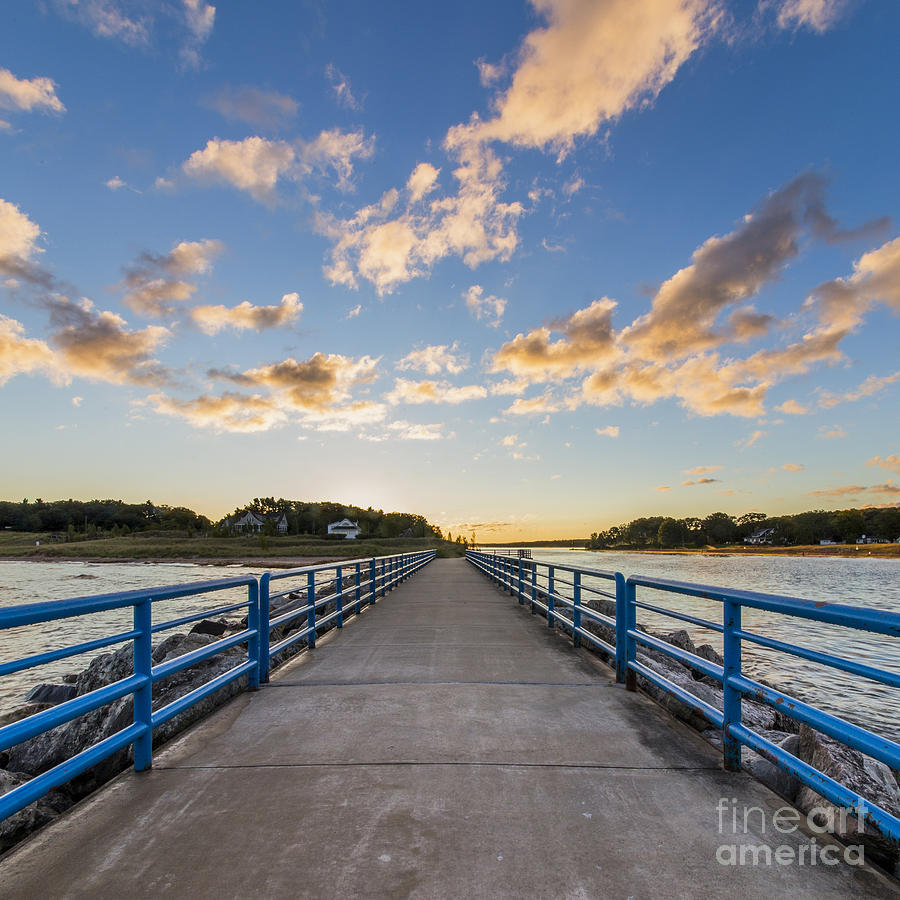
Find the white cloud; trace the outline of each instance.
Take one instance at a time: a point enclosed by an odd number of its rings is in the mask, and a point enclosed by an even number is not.
[[[65,107],[56,95],[56,83],[48,77],[36,77],[32,79],[19,79],[8,69],[0,68],[0,108],[25,111],[39,110],[60,113],[65,112]]]
[[[346,318],[349,319],[355,318],[359,316],[362,310],[362,304],[358,304],[349,310],[347,314]]]
[[[468,367],[468,358],[458,352],[458,341],[450,345],[430,345],[422,349],[413,351],[398,361],[397,366],[398,370],[420,370],[429,375],[436,375],[444,371],[450,374],[459,374]]]
[[[620,426],[607,426],[603,428],[596,428],[595,431],[597,435],[615,438],[619,436],[620,430]]]
[[[325,72],[325,76],[330,83],[336,99],[339,104],[351,110],[358,111],[362,109],[362,102],[354,95],[349,78],[334,65],[330,63],[326,67]]]
[[[389,424],[388,428],[393,432],[395,437],[402,440],[413,440],[432,441],[446,439],[442,431],[443,427],[441,423],[427,424],[414,424],[404,420],[399,420]],[[452,433],[446,437],[452,437]]]
[[[41,233],[39,226],[34,222],[14,204],[0,198],[0,273],[15,275],[21,274],[21,270],[35,254],[43,251],[36,245]]]
[[[772,9],[776,11],[776,22],[781,29],[796,30],[804,27],[818,33],[823,33],[836,24],[847,8],[847,0],[760,0],[760,10],[765,11]]]
[[[476,284],[469,287],[464,294],[466,305],[472,315],[479,320],[485,319],[490,325],[495,327],[499,326],[506,308],[507,301],[494,295],[484,295],[484,290],[481,286]]]
[[[595,135],[603,124],[629,110],[651,102],[674,77],[681,66],[716,28],[720,5],[712,0],[586,0],[531,0],[536,11],[548,21],[525,37],[510,87],[495,100],[496,116],[486,121],[473,120],[471,127],[481,140],[499,140],[521,146],[554,149],[562,153],[570,150],[576,137]]]
[[[484,387],[477,385],[471,385],[459,387],[453,386],[446,382],[426,381],[414,381],[406,379],[397,378],[392,391],[385,395],[385,400],[392,405],[404,403],[409,404],[422,404],[429,403],[454,405],[472,400],[485,398],[488,394]]]
[[[374,151],[374,141],[357,132],[344,133],[337,129],[323,131],[310,142],[299,140],[293,143],[252,136],[239,141],[211,139],[203,149],[195,151],[182,165],[182,171],[189,177],[202,181],[225,183],[248,193],[260,202],[271,204],[276,200],[276,188],[280,180],[298,181],[313,172],[322,173],[330,169],[335,174],[337,187],[342,190],[350,189],[354,159],[368,159]]]
[[[434,189],[440,170],[428,163],[419,163],[411,174],[406,185],[411,204],[416,203]]]
[[[254,135],[241,141],[210,139],[202,150],[195,151],[182,166],[183,171],[192,178],[225,182],[240,190],[246,191],[261,202],[272,202],[278,180],[294,170],[296,155],[293,147],[285,141],[270,141]]]

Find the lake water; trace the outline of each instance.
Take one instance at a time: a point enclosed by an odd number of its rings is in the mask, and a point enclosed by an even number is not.
[[[900,561],[871,558],[844,558],[608,553],[536,549],[534,559],[566,565],[608,570],[780,594],[900,612]],[[236,566],[137,563],[105,564],[73,562],[0,562],[0,606],[215,579],[244,574],[261,575],[259,570]],[[857,679],[847,674],[744,643],[745,671],[752,677],[761,677],[790,693],[860,725],[900,741],[900,691]],[[900,641],[881,636],[745,609],[744,627],[767,636],[844,656],[900,673]],[[131,610],[121,610],[0,632],[0,660],[6,660],[130,629]],[[59,681],[64,674],[81,670],[95,654],[88,654],[0,678],[0,712],[18,705],[34,684]],[[233,591],[154,604],[154,623],[234,602],[246,596],[244,588]],[[715,621],[721,621],[721,605],[715,602],[657,593],[651,602]],[[667,632],[681,628],[685,624],[644,613],[638,620],[652,629]],[[696,643],[710,643],[721,651],[720,635],[692,626],[686,626]],[[652,592],[642,591],[638,596],[649,600]]]
[[[869,558],[861,550],[859,558],[744,555],[656,554],[535,549],[533,553],[535,560],[577,567],[619,571],[626,575],[643,575],[900,612],[900,560]],[[743,646],[743,669],[749,677],[762,678],[786,692],[854,723],[900,741],[900,690],[745,642]],[[745,608],[741,621],[745,630],[900,673],[900,639]],[[721,603],[638,588],[637,599],[716,622],[722,622]],[[654,631],[665,633],[685,628],[697,644],[710,643],[721,653],[721,636],[715,632],[638,609],[638,621]],[[612,584],[596,580],[596,586],[608,590]]]
[[[204,566],[193,564],[42,562],[0,561],[0,607],[177,584],[184,584],[248,574],[259,576],[261,571],[238,566]],[[42,625],[17,628],[0,632],[0,661],[5,661],[127,631],[132,627],[132,612],[130,608],[53,621]],[[81,671],[95,655],[117,649],[113,647],[51,663],[0,678],[0,713],[21,704],[27,691],[36,684],[59,682],[64,674]],[[245,587],[204,595],[154,603],[152,609],[155,623],[239,602],[248,595]],[[245,614],[238,610],[231,614],[240,618]],[[155,637],[154,642],[164,637],[164,633]]]

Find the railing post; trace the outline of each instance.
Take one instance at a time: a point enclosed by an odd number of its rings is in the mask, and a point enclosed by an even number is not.
[[[337,590],[336,601],[336,608],[337,614],[336,623],[336,627],[340,629],[343,625],[343,581],[342,566],[336,566],[336,586]]]
[[[581,627],[581,571],[576,571],[573,575],[573,643],[574,647],[580,647],[581,643],[581,638],[578,632]]]
[[[133,712],[135,724],[144,726],[146,730],[133,742],[134,766],[137,771],[149,769],[152,764],[152,687],[151,600],[149,597],[137,601],[133,609],[134,630],[140,632],[133,640],[133,665],[135,674],[146,676],[147,682],[133,693]]]
[[[547,624],[550,629],[555,628],[555,605],[553,595],[555,592],[555,567],[548,565],[548,603]]]
[[[386,596],[387,590],[387,560],[382,560],[381,569],[381,595],[383,599]]]
[[[735,634],[735,630],[741,628],[741,605],[733,600],[725,600],[723,606],[723,651],[724,661],[723,684],[723,741],[724,769],[737,772],[741,770],[741,742],[730,735],[729,728],[731,724],[741,725],[741,707],[742,693],[730,684],[730,678],[741,676],[741,653],[742,647],[740,638]]]
[[[361,612],[361,563],[357,562],[355,566],[355,611],[358,616]]]
[[[248,586],[249,603],[248,608],[248,629],[256,634],[248,639],[248,660],[256,664],[248,673],[248,690],[253,691],[259,690],[262,661],[261,653],[260,610],[260,595],[259,582],[255,580]]]
[[[259,632],[260,673],[259,677],[260,683],[268,683],[269,679],[270,665],[270,581],[271,575],[267,571],[260,580],[259,609]]]
[[[519,603],[524,605],[524,562],[522,558],[518,558],[518,583],[517,594]]]
[[[376,601],[376,560],[373,556],[369,564],[370,570],[370,577],[369,592],[370,590],[369,604],[374,605]]]
[[[532,562],[531,581],[531,614],[534,615],[537,609],[536,605],[537,595],[537,567]]]
[[[625,650],[625,685],[627,691],[636,691],[636,674],[629,664],[636,660],[636,642],[629,632],[636,631],[636,587],[633,583],[626,581],[624,594],[625,600],[625,638],[624,642]]]
[[[626,596],[627,589],[624,577],[621,573],[615,572],[615,592],[616,634],[615,638],[616,658],[616,681],[622,684],[626,682],[627,666],[627,643],[626,639],[627,623],[626,607],[627,603]]]
[[[315,648],[316,638],[315,625],[316,621],[315,596],[315,572],[308,572],[308,579],[307,595],[308,605],[308,624],[307,626],[310,630],[307,638],[309,650]]]

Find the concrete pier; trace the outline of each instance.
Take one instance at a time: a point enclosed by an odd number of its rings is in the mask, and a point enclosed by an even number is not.
[[[739,843],[798,849],[812,840],[811,834],[774,832],[771,816],[786,803],[747,775],[723,772],[719,753],[647,698],[626,692],[597,658],[572,646],[462,560],[437,560],[345,627],[276,672],[259,693],[241,695],[158,754],[151,772],[124,774],[8,855],[0,864],[0,894],[5,898],[318,898],[470,898],[474,897],[561,898],[831,898],[900,896],[896,882],[870,867],[811,864],[723,866],[716,858],[719,846]],[[747,833],[733,834],[730,809],[753,808]],[[731,803],[722,824],[718,810],[723,798]],[[817,846],[827,846],[828,836],[814,835]]]

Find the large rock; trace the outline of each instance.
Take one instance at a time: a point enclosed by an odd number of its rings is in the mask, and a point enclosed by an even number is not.
[[[0,822],[0,853],[4,852],[35,830],[51,821],[58,813],[49,795],[36,802]],[[21,773],[0,770],[0,796],[5,794],[30,780],[29,776]]]
[[[890,768],[879,761],[802,725],[796,747],[797,757],[891,814],[900,817],[900,788]],[[797,792],[795,804],[804,813],[811,814],[817,825],[828,828],[830,832],[851,844],[862,844],[870,858],[892,871],[900,862],[900,844],[881,835],[871,823],[860,822],[853,816],[840,816],[840,810],[812,789],[804,785]]]
[[[54,705],[61,703],[73,698],[76,694],[77,689],[74,684],[53,684],[43,683],[32,688],[25,697],[26,702]]]

